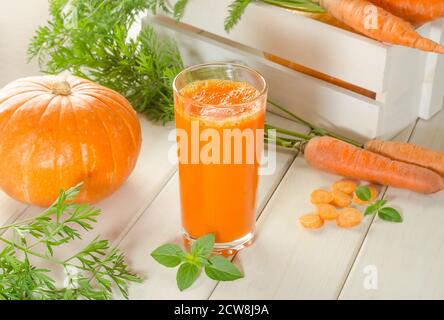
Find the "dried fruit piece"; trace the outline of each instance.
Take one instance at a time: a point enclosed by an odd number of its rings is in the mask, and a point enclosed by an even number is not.
[[[339,213],[337,209],[333,205],[327,204],[317,204],[315,213],[320,216],[322,220],[330,220],[328,221],[334,220],[338,217]]]
[[[329,192],[325,190],[321,189],[315,189],[311,194],[310,198],[312,203],[315,204],[327,204],[332,202],[333,200],[333,195]]]
[[[349,180],[342,180],[335,182],[332,186],[332,191],[337,191],[345,193],[349,195],[352,195],[355,191],[357,187],[357,183],[355,181]]]
[[[340,211],[338,216],[336,220],[337,222],[337,226],[344,228],[348,228],[353,227],[361,223],[363,217],[362,213],[358,210],[354,208],[347,208],[341,211]]]
[[[320,216],[316,214],[315,214],[312,213],[301,216],[299,219],[300,222],[303,227],[311,229],[317,229],[323,226],[324,222]]]
[[[359,199],[355,192],[353,195],[353,202],[359,205],[367,205],[375,201],[378,196],[379,192],[377,188],[374,186],[368,186],[369,189],[371,194],[371,199],[367,201],[366,201]]]
[[[349,206],[351,206],[350,205],[352,201],[352,197],[349,195],[343,192],[338,191],[334,191],[332,192],[333,198],[332,204],[340,208],[345,208]]]

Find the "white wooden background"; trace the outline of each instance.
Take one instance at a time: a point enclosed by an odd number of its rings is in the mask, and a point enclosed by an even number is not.
[[[161,267],[149,255],[154,248],[167,242],[180,242],[179,235],[180,230],[178,188],[176,168],[168,162],[167,155],[171,145],[167,138],[171,125],[164,127],[141,118],[143,134],[143,146],[138,165],[126,184],[112,196],[98,205],[103,211],[95,230],[59,254],[63,256],[68,255],[99,233],[126,252],[127,261],[133,269],[145,278],[145,283],[130,286],[130,299],[312,299],[363,299],[372,298],[393,299],[397,298],[444,299],[444,192],[427,196],[390,188],[384,190],[383,196],[402,212],[404,224],[393,224],[369,217],[357,228],[345,230],[330,226],[314,232],[302,229],[298,224],[298,216],[312,209],[307,198],[314,188],[327,187],[339,177],[309,169],[302,157],[290,152],[277,152],[278,165],[275,175],[262,178],[260,182],[258,208],[257,237],[255,244],[236,256],[233,261],[245,272],[245,278],[234,282],[220,283],[209,280],[203,276],[189,289],[181,293],[175,286],[175,270]],[[400,134],[397,139],[416,143],[444,151],[444,113],[442,112],[429,121],[420,120]],[[14,69],[0,75],[1,86],[16,77],[36,72],[36,66],[24,64],[24,54],[11,55],[2,44],[0,48],[0,66],[15,65]],[[18,203],[0,192],[0,225],[35,214],[42,210]],[[376,289],[369,290],[364,287],[365,271],[370,267],[377,271],[378,280]],[[269,114],[268,121],[281,126],[299,128],[285,119]],[[25,30],[17,38],[19,44],[32,33]],[[43,21],[38,19],[29,25],[30,30]],[[57,274],[58,279],[63,280],[63,274]]]

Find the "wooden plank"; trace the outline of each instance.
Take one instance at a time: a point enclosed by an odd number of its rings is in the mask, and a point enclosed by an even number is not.
[[[341,177],[328,174],[309,168],[302,157],[298,157],[292,165],[261,216],[258,225],[258,237],[253,247],[240,253],[235,259],[246,274],[245,279],[237,280],[235,284],[220,282],[210,299],[335,299],[338,295],[344,281],[357,254],[371,222],[369,218],[365,219],[358,227],[348,230],[338,228],[328,223],[322,229],[315,231],[306,230],[299,226],[298,217],[305,213],[313,211],[313,206],[309,200],[310,194],[314,189],[322,187],[327,188]],[[407,139],[412,128],[403,132],[401,138]]]
[[[404,220],[403,224],[391,224],[376,218],[370,229],[367,237],[341,293],[340,299],[444,299],[444,293],[444,234],[442,230],[444,223],[444,191],[431,195],[423,195],[403,190],[389,188],[386,195],[392,206],[399,209],[402,213]],[[442,124],[444,120],[444,112],[441,112],[429,121],[420,120],[411,138],[412,142],[438,150],[444,151],[444,128]],[[377,288],[365,287],[364,280],[369,281],[368,274],[364,274],[366,266],[372,266],[377,272]]]
[[[0,191],[0,226],[5,225],[11,223],[19,216],[24,212],[28,206],[19,202],[14,200],[4,193],[5,192]]]
[[[207,299],[217,283],[203,276],[188,290],[181,292],[177,289],[175,279],[175,269],[168,269],[160,265],[149,256],[150,252],[162,244],[172,242],[181,243],[180,211],[177,174],[172,179],[126,236],[119,246],[124,250],[133,269],[147,278],[143,284],[135,284],[130,286],[130,299]],[[277,159],[276,171],[273,175],[260,177],[260,181],[258,193],[258,213],[260,213],[293,160],[295,156],[294,152],[279,151],[276,155]],[[267,122],[301,131],[301,127],[287,120],[267,113]]]

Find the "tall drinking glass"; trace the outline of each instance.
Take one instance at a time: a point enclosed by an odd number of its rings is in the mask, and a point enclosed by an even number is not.
[[[256,196],[258,181],[258,169],[263,147],[263,133],[267,94],[267,83],[258,72],[242,65],[227,63],[196,65],[182,71],[174,80],[175,117],[177,133],[182,224],[185,241],[192,241],[206,234],[213,233],[216,239],[215,250],[229,253],[240,249],[251,243],[254,236],[256,208]]]

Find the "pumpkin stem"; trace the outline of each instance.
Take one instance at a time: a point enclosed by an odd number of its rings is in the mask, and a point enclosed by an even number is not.
[[[62,95],[66,96],[71,94],[71,88],[69,83],[65,80],[54,81],[52,88],[52,93],[56,95]]]

